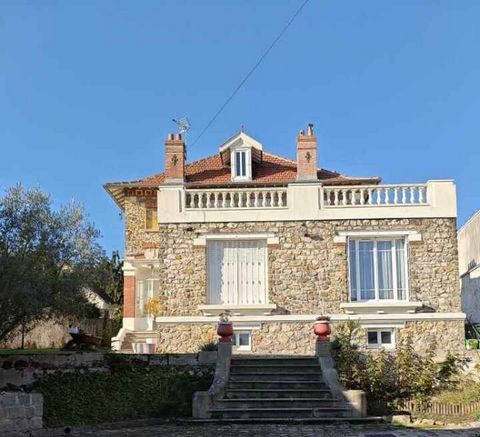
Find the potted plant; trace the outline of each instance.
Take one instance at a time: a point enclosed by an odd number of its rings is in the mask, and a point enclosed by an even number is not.
[[[317,340],[329,340],[329,336],[331,332],[330,323],[330,317],[322,315],[322,316],[317,317],[315,322],[314,325],[314,332],[316,336],[317,334]]]
[[[144,310],[149,316],[147,320],[148,326],[147,330],[153,330],[154,321],[157,316],[163,315],[166,311],[165,298],[163,297],[159,297],[155,298],[149,298],[147,302],[144,307]]]
[[[217,334],[221,337],[220,342],[230,342],[233,334],[233,326],[229,319],[231,311],[227,310],[219,315],[219,320],[217,324]]]

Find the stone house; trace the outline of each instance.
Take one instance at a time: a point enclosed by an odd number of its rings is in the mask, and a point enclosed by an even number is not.
[[[459,258],[459,267],[461,286],[461,306],[471,323],[480,323],[480,211],[478,211],[459,229],[458,234]]]
[[[134,181],[105,184],[105,188],[124,213],[126,225],[124,311],[123,327],[115,340],[125,348],[138,336],[155,337],[159,352],[193,352],[214,339],[218,315],[228,309],[235,327],[235,350],[264,354],[311,354],[314,349],[313,321],[320,314],[330,315],[333,324],[352,319],[360,324],[359,342],[368,348],[394,348],[409,334],[417,349],[424,349],[431,344],[440,345],[443,351],[463,348],[465,315],[460,310],[456,221],[456,188],[451,180],[434,180],[421,184],[382,185],[379,177],[350,177],[317,166],[317,139],[310,124],[307,131],[301,131],[296,140],[296,161],[269,153],[260,142],[243,132],[236,134],[219,147],[217,154],[188,164],[186,144],[180,134],[170,134],[165,142],[165,172]],[[148,332],[148,318],[143,306],[151,296],[161,296],[165,303],[165,312],[156,318],[156,332]]]

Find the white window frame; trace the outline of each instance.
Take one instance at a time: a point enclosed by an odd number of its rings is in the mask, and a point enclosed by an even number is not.
[[[377,237],[349,237],[347,241],[348,274],[349,294],[349,299],[350,303],[367,302],[383,303],[388,302],[409,302],[410,295],[409,284],[409,255],[408,238],[404,237],[388,236],[379,236]],[[392,259],[393,291],[394,299],[380,299],[379,295],[378,260],[377,241],[397,241],[401,239],[404,243],[405,286],[405,297],[402,299],[398,299],[397,267],[396,250],[396,244],[392,244]],[[375,299],[361,299],[360,280],[359,242],[373,242],[374,246],[374,285]],[[352,300],[351,264],[350,249],[350,243],[355,241],[356,291],[357,295],[356,300]]]
[[[233,342],[232,349],[239,352],[246,351],[251,351],[252,349],[252,331],[250,330],[240,330],[238,331],[234,331],[233,338]],[[239,339],[240,335],[246,335],[244,334],[248,335],[249,342],[248,345],[239,345]]]
[[[237,181],[243,181],[251,179],[251,150],[248,148],[232,148],[231,155],[231,174],[232,180]],[[245,153],[245,163],[244,174],[237,175],[237,162],[236,158],[238,153]],[[242,162],[241,158],[239,162]]]
[[[395,349],[396,343],[395,328],[376,328],[374,329],[367,329],[366,337],[367,343],[367,349]],[[389,332],[391,335],[391,343],[381,343],[381,332]],[[371,345],[368,341],[368,334],[374,331],[377,335],[377,343]]]

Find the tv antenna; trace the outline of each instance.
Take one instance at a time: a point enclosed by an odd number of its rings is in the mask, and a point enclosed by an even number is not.
[[[189,121],[187,117],[182,117],[184,118],[176,118],[178,119],[173,118],[172,121],[177,124],[179,131],[180,134],[184,135],[187,133],[191,126]]]

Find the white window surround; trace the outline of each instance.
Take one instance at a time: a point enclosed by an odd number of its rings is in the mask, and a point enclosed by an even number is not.
[[[208,240],[267,240],[267,246],[275,246],[279,244],[279,238],[272,233],[208,233],[204,234],[201,234],[193,240],[193,246],[206,246]]]
[[[242,147],[232,147],[231,152],[231,156],[230,160],[231,166],[231,177],[232,181],[236,181],[241,182],[246,181],[250,181],[252,177],[252,156],[250,148]]]
[[[339,304],[341,309],[345,310],[346,314],[386,314],[407,313],[411,314],[415,313],[416,309],[422,307],[422,302],[402,301],[389,301],[357,301]]]
[[[271,312],[277,308],[277,304],[250,305],[234,305],[230,304],[214,305],[207,304],[205,305],[199,305],[197,308],[203,312],[204,316],[210,317],[219,315],[227,310],[231,311],[232,316],[255,315],[266,316],[271,314]]]
[[[334,236],[334,243],[340,245],[346,245],[348,237],[355,238],[384,238],[386,239],[391,238],[395,238],[404,237],[407,242],[422,242],[422,235],[419,231],[404,230],[396,230],[394,231],[342,231],[338,232],[338,235]]]
[[[395,349],[395,328],[376,328],[374,329],[367,329],[367,349]],[[376,333],[376,341],[370,341],[370,337],[375,337]],[[385,341],[389,338],[389,342]]]
[[[363,237],[360,233],[358,236],[349,236],[347,249],[348,267],[349,299],[351,304],[363,303],[384,305],[389,302],[394,303],[401,303],[409,302],[409,270],[408,247],[407,239],[399,235],[371,235]],[[362,299],[361,278],[362,269],[360,255],[361,252],[360,243],[373,242],[372,252],[373,284],[375,297],[372,299]],[[388,293],[389,288],[381,289],[379,284],[382,277],[386,281],[385,276],[381,277],[379,259],[381,259],[379,253],[378,242],[386,242],[391,240],[391,257],[390,261],[391,269],[391,278],[390,276],[392,298],[381,298],[379,293]],[[350,242],[354,243],[354,249],[355,262],[354,269],[356,285],[355,290],[356,298],[352,300],[352,263]],[[401,275],[402,271],[397,258],[398,253],[397,250],[403,251],[403,257],[401,265],[403,266],[403,281],[396,275]],[[398,249],[399,245],[398,241],[403,241],[403,249]],[[400,298],[397,298],[402,288],[404,296]],[[399,288],[399,282],[403,282],[404,287]],[[381,312],[381,307],[376,310]]]
[[[242,329],[244,330],[234,330],[234,333],[232,337],[233,343],[233,348],[232,346],[233,351],[238,352],[244,352],[251,351],[252,343],[252,332],[249,330]]]

